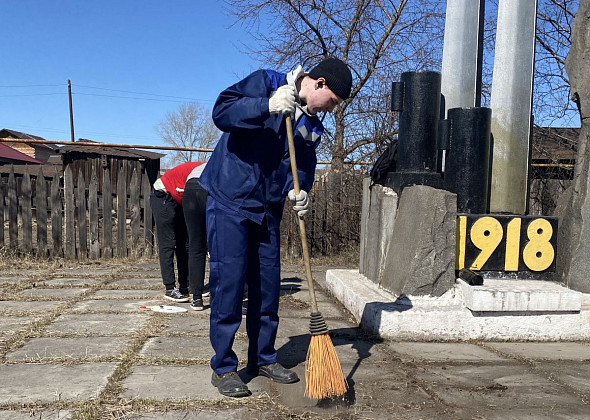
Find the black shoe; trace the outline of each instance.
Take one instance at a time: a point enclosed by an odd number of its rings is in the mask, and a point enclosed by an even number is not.
[[[269,378],[278,383],[287,384],[298,382],[299,378],[297,374],[293,371],[285,368],[278,363],[262,366],[247,366],[247,373],[254,376],[259,376],[257,375],[265,376]]]
[[[218,388],[219,393],[225,396],[234,397],[245,397],[251,395],[251,393],[248,388],[243,382],[237,373],[238,372],[230,372],[218,375],[214,372],[213,372],[211,381],[212,385]]]
[[[203,311],[204,309],[204,307],[203,300],[199,298],[193,298],[192,302],[191,300],[190,308],[196,311]]]
[[[242,303],[242,318],[245,319],[247,315],[248,307],[248,300],[243,300]]]
[[[190,299],[188,294],[184,294],[180,292],[178,288],[176,288],[172,289],[166,290],[165,294],[165,298],[176,302],[188,302]]]

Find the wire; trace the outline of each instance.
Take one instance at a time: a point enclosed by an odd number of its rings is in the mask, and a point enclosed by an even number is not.
[[[88,93],[72,92],[72,95],[82,95],[86,96],[105,97],[117,98],[128,99],[139,100],[154,101],[167,102],[184,103],[187,101],[178,100],[164,99],[148,98],[132,97],[128,96],[108,95],[94,94]],[[213,103],[215,101],[210,100],[206,101],[209,102]],[[201,100],[202,103],[206,100]]]
[[[19,88],[38,87],[51,87],[66,86],[65,84],[61,84],[47,85],[40,84],[38,85],[0,85],[0,88]]]
[[[59,95],[67,95],[67,93],[63,92],[65,93],[46,93],[30,94],[26,94],[6,95],[0,95],[0,97],[21,97],[40,96]]]
[[[126,93],[135,94],[146,95],[162,97],[171,98],[182,99],[186,99],[190,100],[199,101],[199,99],[193,98],[166,95],[147,93],[130,91],[113,89],[97,87],[82,85],[76,84],[75,87],[80,87],[92,89],[104,90],[109,91]]]

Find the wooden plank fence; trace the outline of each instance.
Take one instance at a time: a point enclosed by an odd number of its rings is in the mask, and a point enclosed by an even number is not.
[[[27,171],[21,176],[15,175],[13,167],[7,176],[1,175],[0,180],[0,246],[41,257],[53,256],[79,260],[117,257],[121,258],[145,256],[152,256],[154,252],[154,225],[149,200],[151,186],[146,174],[133,171],[129,188],[123,176],[119,178],[116,187],[116,194],[113,194],[110,175],[107,168],[103,184],[99,185],[95,174],[87,181],[80,170],[75,183],[69,164],[61,177],[56,168],[55,175],[48,176],[39,169],[36,174]],[[113,229],[116,229],[116,243],[113,243]]]

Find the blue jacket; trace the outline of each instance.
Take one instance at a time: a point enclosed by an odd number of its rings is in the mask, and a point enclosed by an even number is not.
[[[283,114],[269,114],[269,98],[274,91],[287,83],[286,74],[276,72],[269,70],[258,70],[234,85],[221,92],[213,108],[213,122],[223,133],[200,179],[200,184],[216,200],[260,225],[266,216],[269,227],[276,227],[280,223],[286,195],[293,186],[285,121]],[[313,183],[317,160],[315,151],[319,144],[323,126],[317,116],[302,115],[293,125],[298,174],[301,189],[309,191]]]

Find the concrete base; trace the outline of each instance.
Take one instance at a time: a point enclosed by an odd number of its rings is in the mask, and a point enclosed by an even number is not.
[[[550,285],[534,282],[537,288],[535,294],[528,290],[502,290],[508,284],[503,280],[494,281],[486,280],[486,288],[474,293],[471,286],[459,284],[439,297],[425,296],[394,296],[378,287],[355,270],[327,270],[326,285],[335,297],[347,308],[366,331],[393,340],[445,341],[452,340],[533,340],[538,341],[585,340],[590,338],[590,296],[578,293],[554,284]],[[464,293],[471,289],[470,305],[478,309],[474,311],[468,309]],[[557,287],[552,292],[548,290],[551,286]],[[492,285],[499,283],[495,292]],[[485,305],[481,302],[488,300],[492,302]],[[496,310],[504,307],[512,310]],[[517,282],[524,285],[525,280]]]

